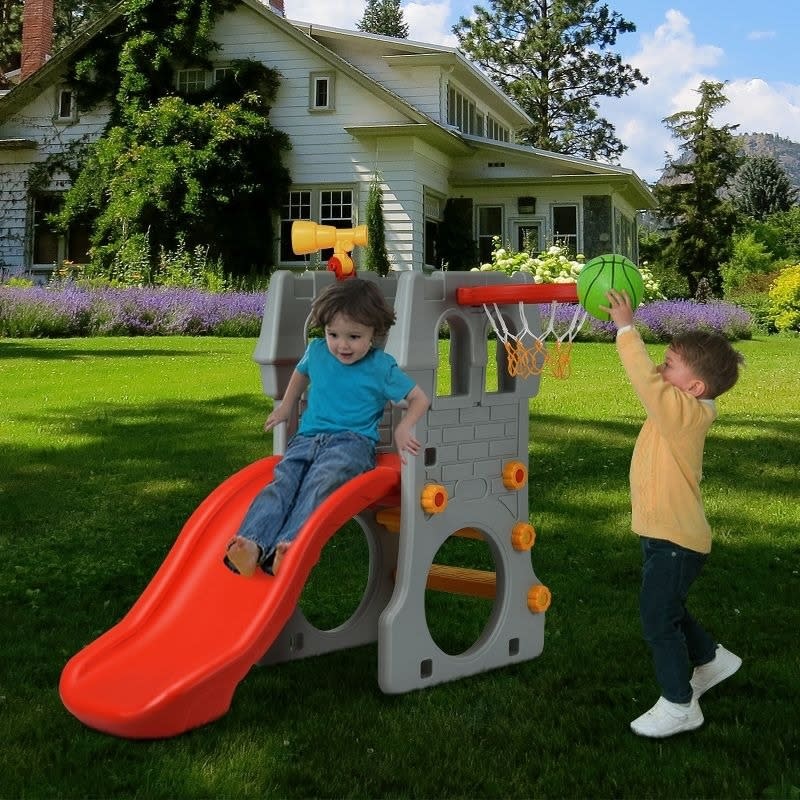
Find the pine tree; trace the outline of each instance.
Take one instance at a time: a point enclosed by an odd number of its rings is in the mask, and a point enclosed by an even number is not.
[[[740,212],[762,222],[770,214],[789,210],[796,201],[798,192],[792,185],[786,172],[773,156],[754,156],[748,157],[736,176],[733,187],[734,193],[734,203]]]
[[[687,280],[690,291],[693,295],[704,277],[716,295],[721,294],[722,282],[719,266],[730,258],[731,238],[735,224],[735,211],[732,204],[723,197],[722,190],[739,169],[743,160],[733,133],[738,125],[715,127],[711,124],[714,113],[729,102],[723,93],[723,83],[703,81],[699,87],[700,102],[694,110],[678,112],[662,120],[679,141],[681,156],[667,165],[665,172],[669,176],[656,187],[655,194],[659,204],[659,213],[669,232],[669,241],[663,254]]]
[[[611,51],[619,34],[636,31],[635,25],[596,0],[490,0],[490,11],[476,5],[473,18],[461,17],[453,29],[463,51],[480,66],[504,92],[517,101],[535,123],[521,133],[521,140],[536,147],[561,153],[615,161],[625,149],[610,122],[599,115],[598,97],[623,97],[648,79],[637,69],[623,62],[620,55]]]
[[[368,0],[362,19],[356,23],[358,29],[364,32],[400,38],[408,38],[409,33],[408,26],[405,22],[399,0]]]
[[[385,233],[385,226],[382,202],[382,188],[377,175],[370,185],[366,209],[366,221],[368,232],[368,242],[365,252],[365,269],[376,272],[384,278],[389,274],[391,267],[386,246]]]

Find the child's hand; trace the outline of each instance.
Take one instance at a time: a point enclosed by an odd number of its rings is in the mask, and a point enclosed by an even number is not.
[[[271,412],[264,424],[264,431],[267,432],[271,430],[279,424],[288,421],[290,414],[290,407],[287,403],[282,403]]]
[[[609,302],[608,306],[599,306],[600,310],[604,311],[609,314],[616,327],[620,328],[633,324],[633,318],[634,314],[628,294],[624,291],[620,292],[612,289],[606,295]]]
[[[413,436],[411,425],[404,424],[403,420],[395,427],[394,437],[395,443],[402,463],[408,463],[404,454],[408,453],[414,456],[418,455],[422,444]]]

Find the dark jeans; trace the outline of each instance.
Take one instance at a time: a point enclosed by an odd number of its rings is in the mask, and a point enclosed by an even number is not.
[[[706,563],[707,555],[684,548],[670,541],[645,537],[641,537],[643,562],[640,598],[640,615],[644,638],[650,648],[661,693],[667,700],[677,703],[688,703],[692,696],[689,667],[699,666],[713,660],[717,646],[715,641],[692,616],[686,608],[688,591]]]

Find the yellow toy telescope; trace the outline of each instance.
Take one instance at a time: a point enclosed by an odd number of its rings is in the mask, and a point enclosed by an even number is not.
[[[328,269],[335,272],[337,278],[341,279],[354,276],[355,270],[350,254],[355,245],[365,246],[368,240],[367,225],[341,229],[331,226],[320,225],[310,220],[299,220],[292,223],[292,250],[297,256],[328,248],[333,248],[333,253],[327,263]]]

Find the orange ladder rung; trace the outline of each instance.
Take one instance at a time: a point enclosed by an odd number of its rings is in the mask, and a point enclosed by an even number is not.
[[[376,521],[392,533],[399,533],[401,524],[399,507],[380,509],[376,514]],[[465,527],[454,532],[452,535],[462,538],[468,538],[482,540],[484,539],[483,534],[476,529],[469,527]]]
[[[494,572],[474,569],[433,564],[430,569],[426,585],[429,589],[456,594],[472,596],[488,599],[494,599],[496,592],[496,576]]]

